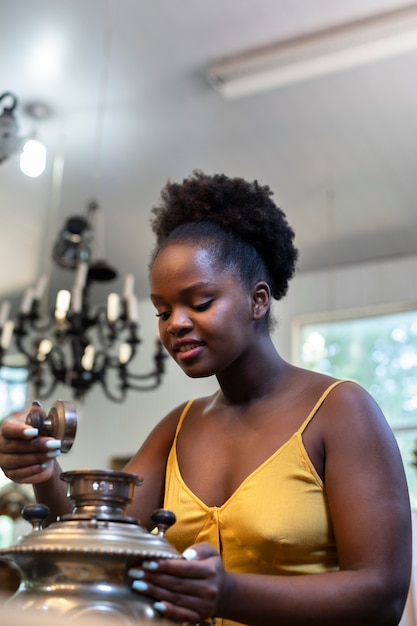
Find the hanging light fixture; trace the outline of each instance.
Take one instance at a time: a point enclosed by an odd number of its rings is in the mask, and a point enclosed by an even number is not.
[[[106,282],[117,278],[117,272],[104,260],[93,261],[92,248],[94,231],[93,220],[99,208],[95,201],[88,204],[86,216],[73,216],[67,220],[53,248],[53,260],[61,267],[75,272],[75,278],[71,291],[62,289],[58,292],[53,310],[46,316],[41,314],[41,303],[47,284],[47,276],[41,276],[36,287],[27,289],[22,300],[16,321],[9,318],[10,302],[6,301],[0,305],[0,366],[9,364],[6,356],[13,351],[23,355],[28,374],[28,381],[33,384],[36,397],[43,399],[52,395],[58,383],[72,387],[74,398],[81,399],[94,386],[100,386],[111,401],[120,402],[125,399],[128,390],[146,391],[157,388],[162,382],[166,354],[158,338],[156,342],[152,370],[142,375],[131,370],[141,342],[138,332],[137,298],[134,292],[134,277],[130,274],[125,277],[123,294],[109,293],[106,305],[93,309],[90,302],[91,289],[96,282]]]
[[[14,116],[14,111],[17,105],[17,99],[15,95],[9,92],[6,92],[0,95],[0,106],[3,101],[10,102],[9,106],[3,105],[3,109],[0,115],[0,163],[1,163],[21,149],[23,141],[18,135],[18,128],[16,120]]]
[[[33,137],[20,137],[18,134],[18,126],[14,114],[17,104],[17,98],[12,92],[5,92],[0,97],[0,106],[3,101],[11,101],[9,106],[3,105],[3,109],[0,115],[0,163],[1,163],[16,153],[20,152],[20,169],[26,175],[33,178],[41,175],[45,169],[46,165],[46,148],[41,142]],[[27,104],[26,109],[26,113],[32,117],[39,119],[46,114],[46,108],[42,105]]]

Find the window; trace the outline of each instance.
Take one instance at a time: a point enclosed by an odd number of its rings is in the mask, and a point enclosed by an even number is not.
[[[9,415],[13,412],[21,410],[25,407],[27,392],[27,370],[24,368],[17,368],[4,366],[0,368],[0,421]]]
[[[313,318],[296,320],[294,339],[295,351],[294,360],[304,367],[323,372],[338,378],[353,379],[366,388],[379,404],[396,436],[404,462],[410,493],[412,507],[417,510],[417,474],[415,449],[417,449],[417,310],[380,310],[364,313],[339,313]]]

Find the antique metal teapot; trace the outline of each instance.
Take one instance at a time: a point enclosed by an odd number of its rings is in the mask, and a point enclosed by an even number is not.
[[[182,558],[165,537],[165,530],[175,522],[175,514],[161,508],[154,512],[152,518],[157,529],[157,534],[147,532],[136,519],[125,515],[126,506],[132,501],[135,488],[142,484],[142,479],[133,474],[112,470],[79,470],[62,473],[61,478],[68,485],[68,496],[73,505],[72,513],[64,515],[46,528],[42,528],[43,520],[48,516],[49,508],[42,504],[27,505],[22,512],[23,517],[32,523],[33,531],[19,538],[15,545],[0,550],[0,558],[13,563],[20,571],[21,583],[16,593],[7,600],[7,606],[64,615],[71,624],[79,618],[92,617],[110,618],[113,625],[131,626],[150,621],[156,621],[160,624],[173,623],[161,619],[154,609],[152,599],[132,591],[128,575],[129,569],[145,560],[163,558]],[[76,413],[71,405],[57,402],[47,417],[48,425],[39,424],[40,417],[29,414],[26,421],[33,425],[37,420],[39,429],[52,437],[56,431],[65,442],[65,450],[70,449],[76,430]]]

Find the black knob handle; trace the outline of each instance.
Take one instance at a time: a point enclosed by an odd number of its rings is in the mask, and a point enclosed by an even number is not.
[[[25,520],[30,522],[32,524],[33,530],[41,530],[43,521],[47,518],[50,512],[49,507],[40,503],[25,506],[22,511],[22,516]]]
[[[166,530],[170,527],[176,522],[176,518],[175,514],[171,511],[167,509],[160,508],[155,510],[151,515],[151,519],[157,527],[159,536],[164,536]]]

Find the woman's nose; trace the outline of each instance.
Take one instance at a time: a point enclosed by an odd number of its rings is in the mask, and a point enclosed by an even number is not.
[[[192,322],[184,310],[172,310],[169,320],[168,331],[170,334],[178,336],[185,333],[189,331],[193,326]]]

